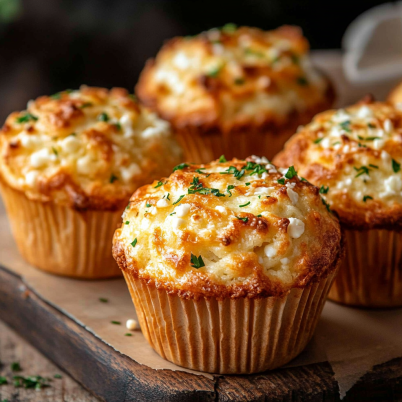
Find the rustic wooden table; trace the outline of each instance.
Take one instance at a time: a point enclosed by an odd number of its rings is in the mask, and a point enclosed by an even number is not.
[[[34,375],[38,375],[52,378],[51,386],[37,391],[33,389],[15,388],[11,380],[8,385],[0,385],[0,401],[19,402],[94,402],[99,401],[68,375],[52,363],[1,321],[0,322],[0,377],[6,377],[10,380],[13,375],[21,375],[25,376]],[[14,362],[19,362],[22,369],[22,372],[12,372],[11,365]],[[60,379],[54,379],[54,374],[59,374],[63,377]]]

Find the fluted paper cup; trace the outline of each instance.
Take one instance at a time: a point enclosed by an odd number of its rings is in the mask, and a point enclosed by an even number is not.
[[[340,268],[339,273],[333,284],[329,294],[330,299],[343,304],[356,306],[377,308],[402,306],[402,234],[395,231],[374,229],[361,231],[345,230],[346,244],[346,256]]]
[[[315,329],[336,270],[331,272],[327,277],[302,289],[294,288],[284,297],[271,297],[255,299],[244,298],[219,300],[212,298],[203,298],[199,300],[185,299],[157,288],[136,277],[128,269],[123,272],[134,303],[143,333],[150,344],[162,357],[180,366],[205,372],[225,374],[248,374],[276,368],[285,364],[298,355],[305,347],[311,338]]]
[[[187,161],[195,163],[208,163],[212,160],[218,159],[223,154],[228,160],[235,157],[243,159],[251,155],[265,156],[270,159],[281,150],[284,144],[295,131],[297,127],[273,131],[257,132],[252,130],[225,134],[221,133],[201,133],[196,130],[179,130],[177,133],[177,138],[185,153],[185,157]]]
[[[81,212],[49,202],[39,202],[28,199],[24,193],[14,189],[0,181],[0,188],[15,240],[21,254],[32,265],[45,271],[59,275],[91,279],[121,276],[121,272],[112,256],[111,247],[113,235],[117,225],[121,223],[121,212],[89,211]]]

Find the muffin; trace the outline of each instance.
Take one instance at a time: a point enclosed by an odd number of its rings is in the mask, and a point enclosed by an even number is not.
[[[100,278],[121,275],[110,250],[113,234],[121,218],[121,214],[134,190],[153,179],[169,172],[181,159],[181,150],[173,137],[168,123],[161,120],[153,113],[140,106],[123,88],[110,89],[83,87],[78,90],[67,90],[49,97],[44,96],[28,103],[27,110],[13,113],[8,117],[0,133],[0,188],[18,248],[27,261],[38,268],[60,275],[85,278]]]
[[[294,165],[298,170],[299,174],[319,187],[327,206],[338,214],[341,224],[345,229],[347,248],[346,257],[329,294],[331,299],[344,304],[368,307],[393,307],[402,305],[402,277],[401,273],[402,253],[402,172],[400,167],[402,162],[402,112],[391,105],[384,103],[375,103],[369,99],[344,109],[327,111],[316,116],[311,123],[299,131],[286,145],[284,150],[273,160],[280,166]]]
[[[206,163],[224,154],[228,159],[234,157],[244,158],[252,154],[264,154],[269,158],[275,155],[300,124],[308,123],[315,114],[332,106],[334,98],[333,88],[328,79],[312,66],[309,56],[309,44],[298,27],[285,26],[269,32],[247,27],[236,28],[232,23],[220,29],[213,29],[193,37],[174,38],[166,43],[154,59],[148,61],[140,77],[136,90],[141,101],[174,125],[188,160],[198,163]]]
[[[402,82],[401,82],[392,90],[388,96],[388,102],[395,104],[399,106],[402,106]]]
[[[250,158],[246,161],[236,160],[196,165],[182,164],[176,167],[172,175],[137,190],[131,198],[129,207],[124,213],[121,228],[116,231],[113,242],[113,254],[123,272],[134,303],[143,333],[150,344],[162,357],[184,367],[214,373],[238,374],[258,372],[278,367],[288,362],[303,350],[313,333],[342,254],[340,223],[323,205],[318,188],[300,179],[292,166],[280,173],[263,158]]]

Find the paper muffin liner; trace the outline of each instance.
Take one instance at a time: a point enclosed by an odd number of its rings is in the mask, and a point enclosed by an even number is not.
[[[294,288],[284,297],[271,297],[256,299],[243,298],[218,300],[214,298],[203,298],[199,300],[183,299],[162,289],[158,289],[153,285],[147,285],[144,280],[138,279],[128,269],[123,272],[135,306],[143,334],[156,352],[166,359],[180,366],[205,372],[227,374],[248,374],[276,368],[289,362],[303,350],[312,336],[336,271],[332,271],[327,277],[302,289]]]
[[[32,265],[43,270],[54,274],[73,277],[92,279],[121,276],[121,272],[112,256],[111,247],[113,235],[117,226],[121,221],[121,212],[93,211],[78,212],[70,208],[56,205],[50,202],[45,203],[28,199],[23,192],[14,189],[0,181],[0,187],[15,240],[21,254]]]
[[[402,233],[388,230],[367,230],[363,231],[345,230],[346,246],[346,256],[340,268],[337,276],[329,293],[329,298],[337,302],[348,305],[377,308],[402,306]]]
[[[196,129],[180,130],[177,131],[177,138],[185,153],[185,157],[187,161],[195,163],[209,163],[213,160],[218,159],[221,155],[225,155],[226,159],[238,158],[243,159],[251,155],[265,156],[270,159],[281,150],[284,144],[296,130],[297,126],[288,129],[261,132],[247,131],[225,134],[218,133],[208,134],[198,132]]]

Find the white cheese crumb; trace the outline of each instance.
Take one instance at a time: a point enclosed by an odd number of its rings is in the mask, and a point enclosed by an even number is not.
[[[292,188],[287,188],[287,194],[289,197],[293,205],[297,204],[299,197],[298,193],[291,189]]]
[[[226,213],[226,208],[222,206],[216,206],[215,209],[220,212],[222,213]]]
[[[127,113],[125,114],[123,114],[119,121],[120,124],[123,132],[124,137],[127,138],[132,136],[134,132],[132,125],[132,119],[131,119],[129,114]]]
[[[277,248],[272,245],[266,245],[264,248],[264,252],[267,257],[270,258],[275,257],[277,254]]]
[[[94,165],[90,155],[87,155],[77,160],[76,165],[77,163],[77,171],[82,174],[87,174],[91,173],[94,167]]]
[[[159,208],[164,208],[169,206],[170,205],[168,201],[166,199],[162,198],[157,201],[156,206]]]
[[[150,224],[150,220],[146,219],[143,219],[141,222],[141,229],[143,230],[147,230],[149,228]]]
[[[41,167],[45,165],[51,160],[49,151],[46,147],[32,154],[30,158],[31,165],[35,168],[37,168]]]
[[[184,225],[185,224],[185,220],[173,216],[172,223],[173,229],[178,229]]]
[[[375,139],[373,142],[373,148],[377,150],[381,149],[384,145],[384,140],[380,139]]]
[[[289,224],[287,230],[289,236],[296,239],[300,237],[304,232],[305,228],[305,226],[304,222],[296,218],[289,218],[290,223]]]
[[[135,163],[133,163],[126,168],[121,168],[120,170],[123,181],[128,182],[133,178],[133,176],[137,175],[142,172],[141,171],[140,167]]]
[[[289,263],[289,259],[285,257],[286,258],[282,258],[280,261],[283,265],[287,265]]]
[[[136,320],[132,319],[128,319],[126,323],[126,328],[132,331],[141,329],[140,328],[139,324]]]
[[[388,133],[390,133],[392,131],[393,127],[392,122],[388,119],[384,121],[384,130]]]
[[[371,109],[370,108],[366,106],[363,106],[358,110],[357,115],[359,118],[363,118],[372,117],[373,113]]]
[[[190,209],[190,205],[188,204],[181,204],[175,208],[176,216],[180,218],[185,216],[189,213]]]
[[[25,176],[25,181],[27,185],[31,187],[35,185],[37,179],[39,174],[39,172],[35,170],[31,171],[29,171]]]
[[[390,162],[391,159],[389,154],[384,150],[381,153],[381,157],[382,159],[385,163]]]
[[[60,142],[60,146],[63,151],[67,153],[72,153],[76,151],[80,146],[80,142],[75,136],[71,135],[69,135]]]

